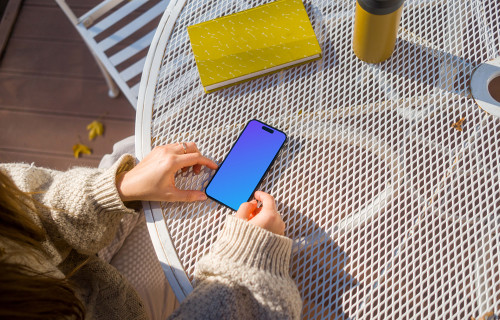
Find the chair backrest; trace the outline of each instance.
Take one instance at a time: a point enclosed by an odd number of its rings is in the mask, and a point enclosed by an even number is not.
[[[112,78],[132,105],[136,109],[138,91],[142,72],[147,53],[160,19],[170,0],[108,0],[104,1],[81,17],[77,17],[64,0],[55,0],[81,35],[100,65]]]

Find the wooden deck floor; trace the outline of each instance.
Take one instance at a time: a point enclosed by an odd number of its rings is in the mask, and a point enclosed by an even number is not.
[[[123,95],[115,99],[108,98],[107,87],[98,67],[82,39],[53,0],[24,0],[10,39],[0,63],[0,162],[24,162],[46,167],[63,170],[73,166],[97,166],[102,156],[111,151],[114,143],[134,133],[135,111]],[[105,127],[105,135],[89,142],[86,128],[87,124],[101,117]],[[82,14],[97,4],[100,0],[88,0],[84,1],[70,0],[67,2],[78,14]],[[72,146],[79,142],[86,144],[93,149],[93,155],[84,155],[78,159],[73,158]]]

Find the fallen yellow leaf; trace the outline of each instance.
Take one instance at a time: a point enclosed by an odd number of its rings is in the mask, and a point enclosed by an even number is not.
[[[455,123],[454,123],[450,126],[453,126],[451,127],[459,131],[463,131],[463,130],[462,126],[465,120],[465,116],[464,118],[462,118],[458,121]]]
[[[89,130],[89,140],[92,141],[95,137],[103,135],[104,129],[104,127],[102,123],[98,121],[94,121],[87,125],[87,130]]]
[[[88,146],[78,143],[73,146],[73,150],[74,156],[75,158],[79,158],[80,154],[81,153],[90,155],[92,152],[92,151]]]

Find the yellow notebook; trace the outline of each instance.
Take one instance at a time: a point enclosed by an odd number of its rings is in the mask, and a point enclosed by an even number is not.
[[[206,93],[276,71],[313,60],[321,57],[321,49],[318,42],[304,6],[301,0],[281,0],[195,25],[187,28],[200,77]]]

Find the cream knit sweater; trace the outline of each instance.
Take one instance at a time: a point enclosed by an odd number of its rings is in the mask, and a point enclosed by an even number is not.
[[[12,255],[12,259],[26,264],[35,269],[61,278],[85,260],[86,264],[71,278],[76,285],[78,293],[85,305],[88,319],[146,319],[146,313],[139,297],[129,283],[110,265],[96,257],[96,253],[112,241],[123,214],[137,214],[122,203],[116,189],[115,178],[118,173],[129,170],[134,166],[134,158],[126,154],[110,168],[105,170],[82,168],[76,168],[63,172],[40,168],[24,164],[0,164],[0,170],[9,176],[22,191],[35,192],[33,197],[46,207],[38,206],[39,215],[31,213],[34,220],[45,229],[48,236],[44,244],[44,259],[29,256],[23,257]],[[297,288],[288,273],[292,241],[288,238],[274,234],[229,215],[225,224],[209,254],[202,258],[196,266],[194,291],[187,297],[170,318],[177,319],[299,319],[302,302]],[[6,243],[0,236],[0,245],[7,253],[16,251],[14,246]]]

